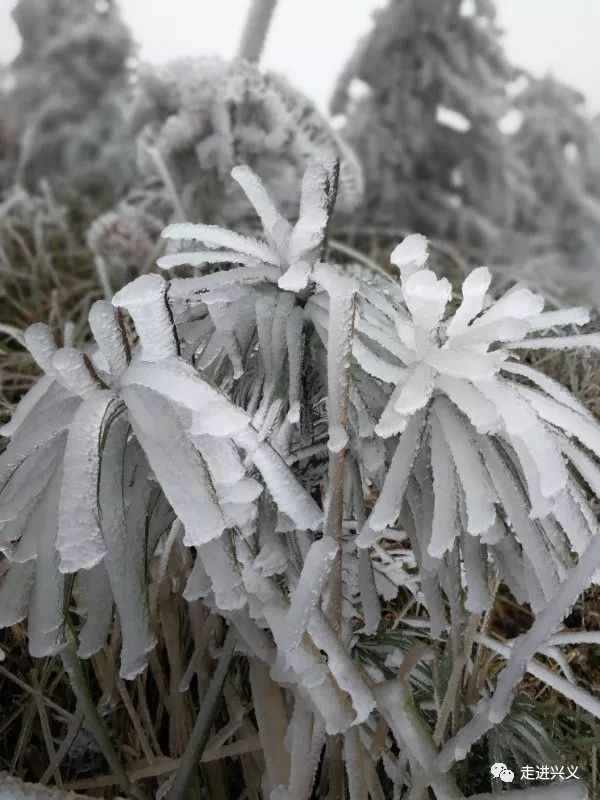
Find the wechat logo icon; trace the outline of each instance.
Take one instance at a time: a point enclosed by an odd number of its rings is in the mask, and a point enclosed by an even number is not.
[[[504,763],[498,762],[492,765],[490,769],[491,774],[495,778],[499,778],[502,782],[507,783],[511,783],[514,778],[514,774]]]

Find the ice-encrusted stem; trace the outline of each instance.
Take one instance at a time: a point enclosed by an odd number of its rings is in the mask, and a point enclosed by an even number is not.
[[[255,714],[261,743],[266,763],[266,774],[271,791],[288,785],[290,774],[290,755],[284,744],[286,729],[286,712],[281,688],[270,676],[268,667],[257,659],[251,658],[249,675]]]
[[[73,691],[83,711],[86,724],[115,776],[122,791],[129,796],[144,800],[145,796],[138,788],[132,786],[121,762],[113,746],[110,735],[99,713],[91,695],[81,662],[77,654],[75,644],[71,641],[62,650],[60,654],[62,662],[69,679]]]
[[[407,751],[409,758],[417,763],[425,775],[439,800],[460,800],[463,796],[452,777],[442,773],[436,765],[436,758],[438,752],[429,729],[416,708],[406,684],[399,679],[378,684],[373,689],[378,709],[392,730],[399,746]]]
[[[575,686],[536,660],[527,662],[526,671],[533,676],[542,681],[586,711],[600,719],[600,700],[579,687]],[[510,643],[497,641],[488,636],[481,634],[476,634],[474,638],[477,643],[506,658],[510,658],[511,650]]]
[[[232,625],[227,632],[215,671],[212,677],[200,709],[191,735],[181,760],[174,780],[168,795],[168,800],[187,800],[189,787],[209,736],[220,695],[236,645],[236,634],[235,629]]]
[[[437,770],[447,771],[455,761],[462,760],[474,745],[485,733],[504,719],[508,713],[516,690],[533,657],[546,644],[557,629],[579,595],[584,591],[600,562],[600,535],[596,535],[582,554],[579,561],[562,584],[557,589],[547,605],[538,615],[530,630],[513,645],[505,667],[499,677],[493,697],[483,699],[472,719],[449,740],[440,753],[436,763]]]
[[[329,440],[328,445],[330,450],[335,453],[343,451],[349,441],[347,431],[350,376],[350,364],[354,334],[355,298],[358,291],[358,283],[353,279],[339,275],[326,265],[320,265],[315,271],[315,279],[325,288],[329,295],[329,307],[327,345],[327,360],[328,388],[327,405]]]

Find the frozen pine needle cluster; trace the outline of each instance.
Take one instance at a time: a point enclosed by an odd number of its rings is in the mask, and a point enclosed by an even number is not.
[[[326,239],[338,178],[337,161],[326,154],[306,169],[296,224],[283,218],[259,178],[246,166],[231,173],[258,213],[264,234],[256,239],[212,225],[177,223],[164,230],[168,250],[157,264],[165,273],[143,275],[89,311],[94,345],[79,351],[42,323],[28,328],[25,344],[45,374],[21,402],[2,433],[11,439],[0,460],[0,550],[11,565],[0,585],[0,624],[5,628],[27,619],[30,654],[41,658],[74,650],[84,660],[104,649],[116,617],[121,629],[120,674],[129,681],[144,672],[156,641],[150,610],[170,556],[183,552],[189,567],[181,595],[223,618],[249,668],[250,689],[265,765],[263,795],[278,800],[309,799],[320,763],[332,781],[338,761],[351,800],[433,791],[437,798],[462,798],[452,767],[508,716],[519,683],[539,652],[562,661],[560,626],[579,594],[595,580],[600,569],[600,537],[588,497],[600,493],[600,428],[590,413],[563,387],[526,364],[530,349],[600,348],[600,335],[572,333],[589,315],[583,308],[544,312],[544,298],[518,286],[499,297],[490,292],[491,274],[485,267],[470,272],[456,298],[449,282],[428,269],[428,241],[416,234],[405,238],[390,256],[397,272],[386,278],[328,263]],[[481,685],[457,722],[453,696],[472,679],[478,619],[490,610],[499,581],[535,613],[533,627],[504,652],[507,662],[494,686]],[[401,591],[425,610],[418,620],[427,646],[387,651],[384,666],[364,658],[365,645],[390,625],[381,612]],[[422,704],[419,689],[438,644],[451,659],[451,676]],[[600,704],[566,672],[564,678],[548,671],[555,690],[600,718]],[[393,625],[410,632],[401,614]]]

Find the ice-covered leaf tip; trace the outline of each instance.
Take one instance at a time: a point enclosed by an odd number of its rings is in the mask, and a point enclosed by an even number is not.
[[[381,438],[401,434],[383,486],[358,543],[368,546],[397,518],[412,489],[418,465],[427,457],[432,468],[418,478],[420,492],[428,480],[434,507],[430,533],[425,533],[424,561],[441,558],[463,530],[469,534],[464,541],[472,569],[481,575],[470,575],[473,594],[478,586],[485,595],[482,554],[470,551],[475,534],[485,544],[506,548],[505,532],[513,530],[523,549],[520,578],[512,578],[528,596],[522,569],[532,570],[537,579],[537,607],[570,563],[570,551],[580,554],[597,528],[580,487],[583,482],[596,492],[600,484],[600,472],[588,452],[600,457],[600,427],[588,411],[563,387],[519,360],[520,350],[539,348],[554,349],[600,347],[599,334],[531,336],[566,325],[584,324],[590,315],[583,307],[544,312],[544,298],[519,285],[496,299],[490,298],[491,273],[484,267],[474,270],[463,283],[461,302],[455,310],[449,308],[452,294],[450,282],[426,268],[426,241],[409,237],[393,254],[401,273],[396,303],[372,297],[361,303],[353,354],[363,370],[389,387],[388,401],[375,429]],[[382,335],[370,339],[362,335],[370,321]],[[472,606],[484,603],[481,596]]]
[[[213,225],[176,223],[167,227],[162,235],[174,246],[182,242],[193,246],[183,252],[171,252],[159,259],[158,266],[163,269],[186,265],[198,267],[221,263],[232,263],[257,268],[265,281],[278,283],[281,289],[292,292],[299,292],[306,288],[314,267],[321,257],[329,218],[335,202],[339,164],[336,159],[326,153],[309,164],[303,178],[299,215],[295,226],[287,221],[276,208],[261,180],[248,166],[237,166],[232,171],[232,177],[238,182],[261,220],[265,240],[254,239]],[[256,283],[255,268],[252,272],[252,280]]]

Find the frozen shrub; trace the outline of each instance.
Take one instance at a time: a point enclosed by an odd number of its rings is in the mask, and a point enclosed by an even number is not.
[[[130,36],[113,0],[101,3],[90,0],[20,0],[12,12],[23,41],[20,52],[12,65],[12,97],[15,119],[21,138],[18,178],[27,189],[37,191],[41,180],[49,181],[54,191],[64,199],[81,203],[82,198],[89,207],[96,209],[110,203],[123,189],[132,172],[133,154],[128,145],[124,111],[129,72],[128,61],[134,51]]]
[[[162,67],[141,69],[133,113],[133,129],[139,131],[138,158],[142,175],[164,181],[165,169],[187,217],[220,223],[233,223],[249,216],[250,210],[243,196],[228,179],[235,164],[246,163],[267,182],[279,207],[288,215],[295,213],[292,199],[308,160],[317,150],[327,148],[342,158],[340,204],[342,209],[351,210],[360,199],[363,175],[350,149],[304,96],[278,75],[262,72],[254,65],[244,61],[229,62],[214,58],[175,61]]]
[[[544,312],[542,298],[519,286],[492,301],[488,269],[474,270],[463,283],[460,305],[451,305],[451,285],[427,269],[427,239],[409,235],[391,254],[400,279],[349,274],[327,260],[326,233],[336,191],[337,163],[326,158],[309,164],[303,180],[298,221],[293,225],[282,215],[257,176],[246,166],[232,173],[259,215],[263,234],[255,239],[214,225],[178,223],[165,229],[170,251],[158,261],[161,268],[194,267],[196,276],[166,279],[156,274],[143,275],[91,309],[89,320],[96,344],[86,352],[59,345],[47,325],[30,326],[25,342],[45,374],[23,400],[2,432],[11,439],[0,461],[0,547],[11,565],[0,587],[0,622],[5,627],[27,617],[30,651],[40,656],[63,652],[75,636],[82,659],[104,648],[115,605],[122,629],[121,675],[129,680],[142,672],[156,640],[149,624],[148,589],[157,568],[155,552],[174,543],[194,551],[182,596],[219,614],[230,627],[222,654],[231,656],[234,644],[247,659],[254,712],[265,760],[263,793],[278,800],[309,798],[321,756],[332,766],[339,741],[350,797],[432,788],[437,798],[461,798],[452,766],[507,716],[521,677],[549,643],[578,594],[594,580],[600,557],[600,536],[586,494],[600,491],[600,427],[566,390],[519,361],[523,349],[600,347],[599,335],[537,335],[588,319],[584,309]],[[451,701],[421,707],[417,691],[427,677],[419,661],[435,657],[431,647],[387,654],[384,671],[360,658],[361,649],[382,626],[382,599],[393,599],[399,585],[423,605],[429,646],[445,641],[459,681],[474,635],[465,614],[489,609],[489,578],[504,580],[537,614],[530,631],[511,645],[494,693],[482,686],[454,736],[446,733]],[[600,716],[598,700],[555,674],[552,686],[591,713]],[[79,622],[64,606],[65,589],[73,579]],[[137,337],[135,344],[124,314],[130,315]],[[577,796],[554,786],[557,797]]]

